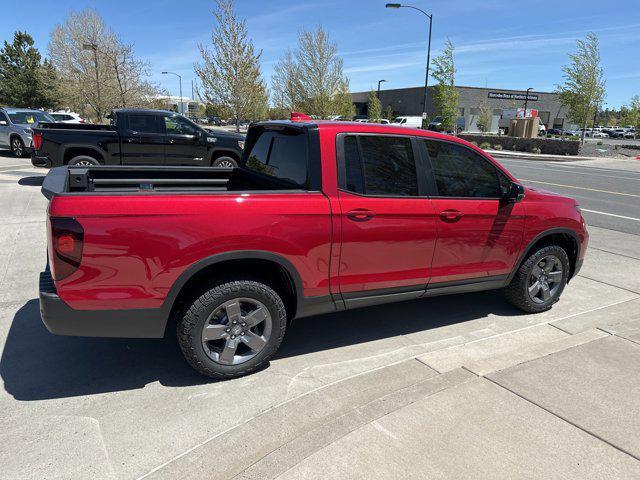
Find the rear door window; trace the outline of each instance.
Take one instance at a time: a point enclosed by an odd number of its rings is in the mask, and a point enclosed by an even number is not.
[[[410,137],[397,136],[357,135],[344,137],[344,179],[341,179],[341,187],[352,192],[375,196],[418,196],[418,184],[415,158]]]
[[[158,116],[154,115],[136,114],[132,114],[128,116],[128,127],[130,131],[137,133],[164,133],[160,123],[158,120]]]

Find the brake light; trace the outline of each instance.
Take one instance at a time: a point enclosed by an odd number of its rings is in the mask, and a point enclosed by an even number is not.
[[[299,121],[301,122],[311,120],[311,117],[303,113],[299,112],[291,112],[290,119],[292,121]]]
[[[42,144],[42,134],[43,133],[35,132],[32,137],[33,145],[35,150],[39,150],[41,148]]]
[[[53,217],[50,219],[51,229],[52,253],[51,265],[52,275],[55,280],[60,280],[65,278],[72,274],[80,265],[82,257],[84,233],[82,226],[78,221],[72,218],[63,218]]]

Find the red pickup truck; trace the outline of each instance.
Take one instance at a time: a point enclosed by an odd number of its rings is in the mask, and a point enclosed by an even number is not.
[[[249,131],[239,168],[90,166],[53,168],[43,182],[43,192],[50,200],[48,215],[48,266],[41,275],[40,298],[42,319],[52,334],[117,337],[163,337],[168,326],[177,323],[177,339],[188,361],[199,373],[225,379],[248,373],[265,364],[276,351],[292,319],[391,302],[490,289],[503,289],[507,300],[527,313],[549,310],[583,262],[588,236],[578,204],[571,198],[523,187],[512,175],[479,148],[458,138],[427,131],[351,122],[277,121],[254,124]]]

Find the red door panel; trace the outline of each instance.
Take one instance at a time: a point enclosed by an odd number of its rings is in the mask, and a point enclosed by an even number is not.
[[[339,191],[342,239],[339,272],[339,281],[340,291],[344,293],[400,287],[425,285],[428,281],[430,264],[436,241],[436,229],[434,211],[430,200],[425,198],[393,198],[367,197]]]
[[[518,257],[520,250],[524,228],[524,206],[520,203],[507,203],[494,199],[481,199],[433,198],[432,202],[435,210],[438,236],[431,269],[431,283],[452,281],[510,273]]]

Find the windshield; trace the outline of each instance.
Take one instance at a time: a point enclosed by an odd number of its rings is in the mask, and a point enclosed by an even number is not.
[[[401,117],[397,118],[395,118],[392,123],[396,123],[399,124],[403,123],[406,119],[405,119]]]
[[[23,111],[19,112],[9,113],[9,116],[12,123],[17,124],[33,124],[39,122],[56,122],[53,118],[47,114],[41,111]]]

